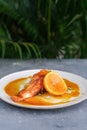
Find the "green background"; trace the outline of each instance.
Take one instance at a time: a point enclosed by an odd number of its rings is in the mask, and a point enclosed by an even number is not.
[[[0,57],[5,58],[19,58],[23,59],[38,58],[60,58],[58,59],[65,58],[87,58],[87,0],[0,0]]]

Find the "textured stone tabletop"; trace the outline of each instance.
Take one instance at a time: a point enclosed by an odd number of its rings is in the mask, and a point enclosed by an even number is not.
[[[0,99],[0,130],[56,130],[60,129],[63,130],[87,130],[87,100],[84,101],[76,105],[65,108],[50,110],[38,110],[21,108],[14,106],[11,105],[6,103]],[[47,59],[39,60],[41,59],[35,60],[10,60],[8,59],[4,60],[0,59],[0,78],[8,74],[19,71],[31,69],[41,69],[43,68],[60,70],[69,72],[74,73],[83,77],[87,79],[87,60],[74,59],[66,60],[62,60],[60,61],[56,59],[52,59],[48,60]]]

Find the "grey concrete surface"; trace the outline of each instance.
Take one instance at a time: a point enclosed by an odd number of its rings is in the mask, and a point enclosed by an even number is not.
[[[11,105],[6,103],[0,99],[0,130],[87,130],[87,100],[84,101],[76,105],[65,108],[60,109],[48,110],[38,110],[21,108],[14,106]],[[51,69],[55,69],[59,70],[66,71],[77,74],[87,79],[87,59],[81,60],[82,59],[78,59],[62,60],[60,61],[56,59],[52,59],[48,60],[47,59],[39,60],[41,59],[33,60],[13,60],[8,59],[4,60],[0,59],[0,78],[8,74],[18,71],[32,69],[40,69],[44,68]]]

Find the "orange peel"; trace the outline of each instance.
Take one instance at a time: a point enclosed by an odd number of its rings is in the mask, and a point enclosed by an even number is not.
[[[59,74],[56,72],[52,71],[47,74],[46,75],[44,78],[43,83],[46,90],[48,92],[53,95],[57,95],[55,96],[59,95],[62,95],[66,93],[67,91],[67,86],[63,79],[60,75],[61,74]]]

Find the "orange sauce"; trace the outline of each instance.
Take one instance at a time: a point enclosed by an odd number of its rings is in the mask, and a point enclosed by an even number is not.
[[[25,99],[25,100],[21,102],[17,102],[20,104],[29,105],[51,105],[60,104],[68,102],[73,98],[75,99],[75,98],[79,96],[80,92],[79,86],[77,84],[66,79],[64,79],[65,82],[68,88],[67,93],[66,93],[61,96],[54,96],[48,93],[49,92],[42,93],[44,94],[39,94],[33,97]],[[26,82],[28,78],[29,81],[29,77],[26,78],[23,78],[15,80],[6,85],[4,89],[6,93],[10,96],[16,95],[20,90],[20,87],[25,87],[29,84]]]

